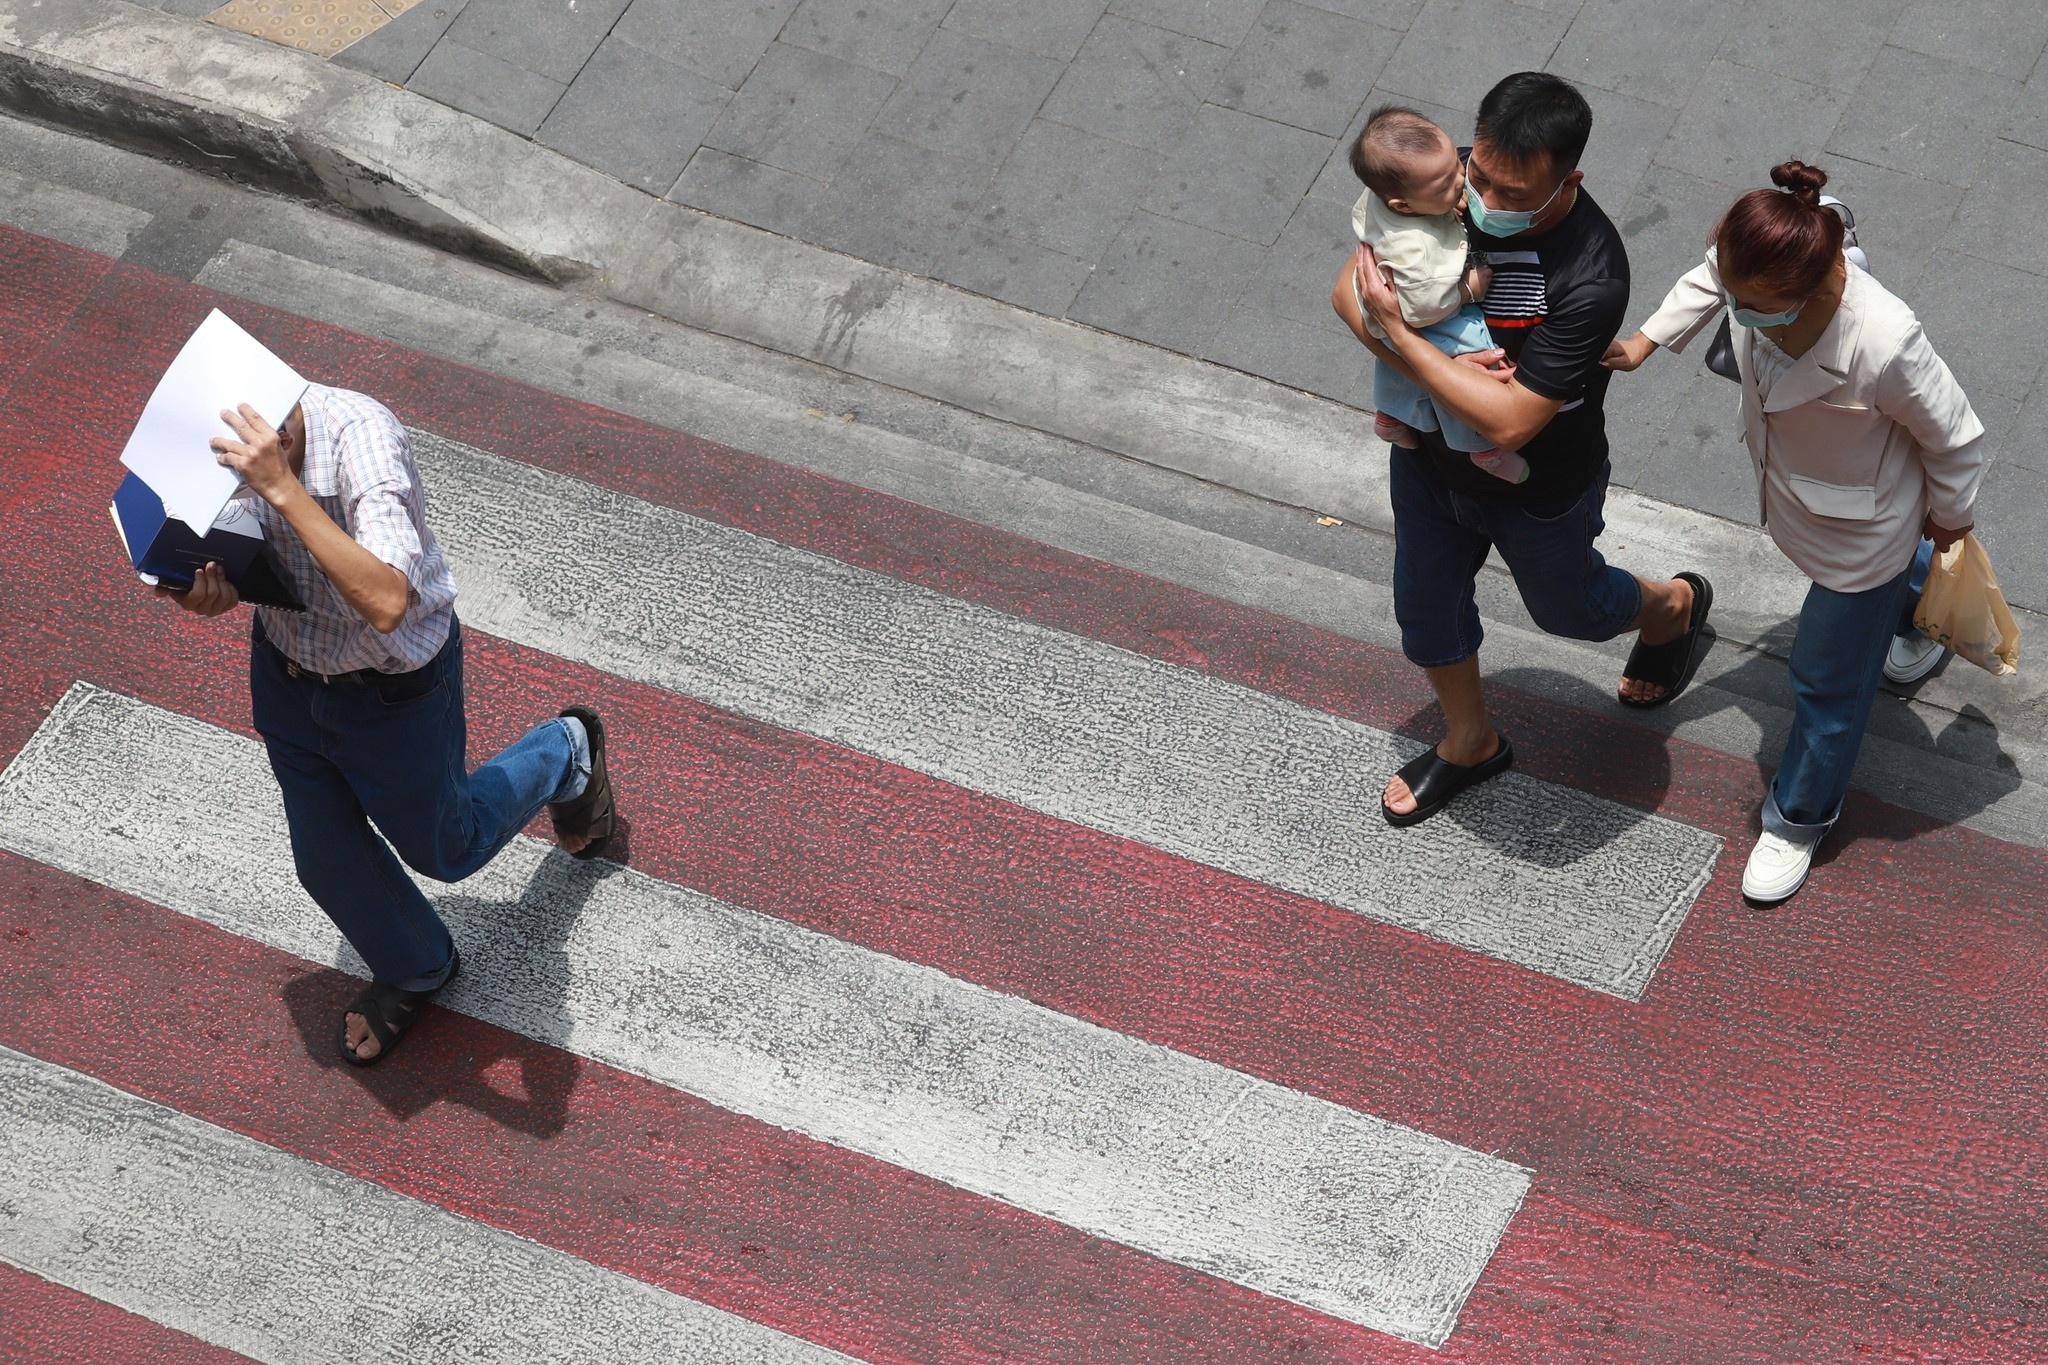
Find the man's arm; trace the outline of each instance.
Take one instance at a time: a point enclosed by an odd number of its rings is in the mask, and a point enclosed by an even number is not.
[[[411,587],[406,575],[362,546],[330,518],[309,495],[282,452],[277,433],[246,403],[238,411],[221,413],[238,438],[215,437],[212,443],[219,463],[233,469],[285,519],[348,605],[378,632],[388,634],[400,626],[409,607]]]
[[[1364,306],[1356,281],[1356,267],[1366,251],[1362,245],[1346,263],[1333,287],[1332,307],[1354,335],[1377,359],[1412,381],[1416,379],[1413,370],[1381,340],[1371,335],[1366,325]]]
[[[1528,390],[1511,377],[1503,384],[1499,376],[1444,354],[1405,322],[1397,295],[1379,272],[1368,248],[1361,247],[1349,270],[1362,303],[1387,336],[1386,346],[1403,362],[1402,367],[1442,408],[1503,449],[1519,449],[1543,430],[1562,405],[1562,400],[1547,398]],[[1365,339],[1362,320],[1355,329]]]

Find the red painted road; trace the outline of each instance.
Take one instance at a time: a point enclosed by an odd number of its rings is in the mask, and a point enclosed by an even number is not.
[[[603,696],[639,869],[1533,1167],[1538,1179],[1442,1352],[1407,1346],[442,1012],[391,1068],[358,1073],[324,1060],[343,981],[298,960],[19,859],[0,859],[0,940],[8,943],[0,1040],[281,1147],[869,1360],[1824,1361],[2048,1361],[2048,1133],[2048,857],[1857,797],[1810,888],[1772,913],[1744,908],[1736,889],[1761,784],[1757,765],[1502,688],[1493,693],[1527,770],[1722,834],[1731,848],[1642,1003],[1618,1001],[565,661],[471,634],[471,718],[475,751],[487,754],[568,695]],[[122,437],[169,356],[217,301],[309,376],[377,394],[413,426],[1381,726],[1427,729],[1427,694],[1413,669],[1375,649],[363,337],[234,301],[17,233],[0,231],[0,468],[1,759],[11,756],[70,682],[81,678],[246,731],[241,637],[150,601],[121,561],[104,513]],[[110,1310],[0,1279],[1,1323]]]

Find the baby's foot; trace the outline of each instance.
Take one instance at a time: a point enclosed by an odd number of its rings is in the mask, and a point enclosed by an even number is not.
[[[1374,430],[1377,438],[1406,449],[1420,449],[1420,442],[1414,429],[1382,412],[1374,412]]]
[[[1525,458],[1515,451],[1497,448],[1471,453],[1470,458],[1475,465],[1508,482],[1518,484],[1525,482],[1529,476],[1529,467]]]

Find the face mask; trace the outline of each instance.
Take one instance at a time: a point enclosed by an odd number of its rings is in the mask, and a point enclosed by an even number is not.
[[[1797,319],[1801,310],[1800,306],[1771,316],[1738,307],[1732,295],[1726,295],[1727,306],[1731,318],[1736,324],[1746,328],[1766,328],[1787,326]]]
[[[1515,211],[1493,210],[1488,209],[1476,188],[1467,182],[1467,209],[1475,229],[1484,234],[1497,237],[1509,237],[1528,230],[1537,218],[1549,209],[1563,189],[1562,181],[1542,207],[1534,211]]]

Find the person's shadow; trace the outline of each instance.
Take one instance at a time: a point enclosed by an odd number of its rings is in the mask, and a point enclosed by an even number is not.
[[[338,1054],[341,1015],[363,985],[362,979],[331,968],[295,977],[280,993],[310,1058],[319,1066],[344,1071],[373,1099],[403,1122],[440,1103],[464,1106],[507,1128],[545,1139],[563,1130],[582,1061],[574,1053],[496,1024],[430,1006],[406,1037],[398,1056],[372,1067],[353,1067]],[[519,1015],[540,1020],[566,1019],[567,941],[588,901],[603,881],[619,872],[631,853],[623,820],[605,859],[583,862],[552,850],[541,860],[519,900],[512,904],[465,895],[451,888],[432,897],[464,952],[463,983],[476,984],[476,974],[487,974],[492,995],[517,990]],[[509,1070],[517,1070],[517,1088],[507,1087]]]

